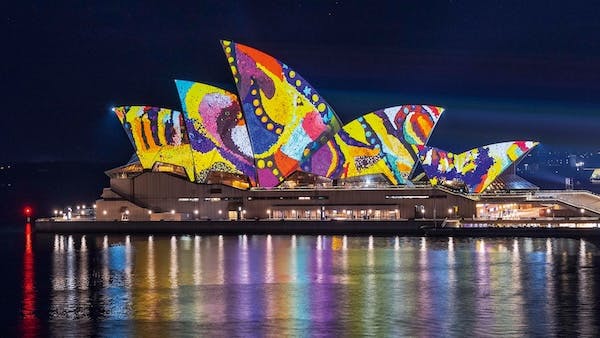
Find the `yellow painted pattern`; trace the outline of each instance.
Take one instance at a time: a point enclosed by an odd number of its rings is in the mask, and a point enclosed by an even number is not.
[[[132,106],[128,107],[121,107],[115,108],[116,115],[125,117],[120,121],[124,124],[128,123],[135,149],[141,164],[144,169],[152,169],[156,162],[160,162],[180,166],[184,168],[189,179],[194,182],[194,164],[190,145],[182,142],[186,132],[184,123],[179,112],[162,108],[158,109],[156,120],[157,132],[152,133],[152,122],[147,114],[144,110],[145,106]],[[174,120],[174,132],[175,136],[170,145],[166,139],[165,122],[169,120]]]

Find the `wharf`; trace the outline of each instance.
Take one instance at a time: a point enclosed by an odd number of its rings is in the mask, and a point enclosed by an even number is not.
[[[465,220],[460,228],[456,222],[445,222],[441,220],[334,220],[327,221],[311,220],[246,220],[236,221],[220,220],[198,221],[53,221],[46,219],[35,220],[35,231],[47,233],[119,233],[134,234],[138,233],[151,234],[221,234],[225,235],[242,234],[283,234],[334,235],[338,234],[353,235],[388,235],[444,237],[556,237],[600,239],[599,220],[589,220],[584,222],[568,223],[573,226],[566,226],[551,220],[539,220],[524,222],[477,221]]]

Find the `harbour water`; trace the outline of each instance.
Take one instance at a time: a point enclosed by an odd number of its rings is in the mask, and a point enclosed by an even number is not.
[[[228,236],[70,235],[36,234],[25,228],[6,232],[0,241],[0,253],[9,260],[2,267],[4,298],[1,307],[2,320],[9,325],[6,332],[25,335],[87,336],[95,333],[101,336],[182,336],[433,336],[535,335],[540,336],[597,336],[600,329],[600,252],[595,245],[584,240],[540,238],[459,238],[316,236]]]

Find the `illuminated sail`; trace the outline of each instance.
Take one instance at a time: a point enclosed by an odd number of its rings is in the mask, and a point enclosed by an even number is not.
[[[168,109],[149,106],[122,106],[113,108],[132,144],[144,169],[151,169],[158,164],[169,164],[184,168],[189,179],[195,182],[193,157],[183,114],[181,112]]]
[[[274,187],[299,168],[300,162],[309,157],[328,141],[340,128],[340,122],[332,109],[309,83],[287,65],[262,52],[244,45],[228,41],[221,41],[237,87],[249,132],[256,165],[259,185],[265,187]]]
[[[372,174],[382,174],[393,184],[407,184],[418,158],[413,145],[425,145],[443,111],[440,107],[425,105],[401,105],[372,112],[358,118],[345,125],[327,144],[319,149],[301,164],[304,171],[334,179],[355,177]]]
[[[446,182],[457,181],[463,182],[469,191],[475,193],[481,193],[499,176],[511,165],[537,145],[539,142],[527,141],[515,141],[493,144],[473,149],[459,154],[455,154],[431,147],[423,146],[418,146],[420,161],[425,172],[429,178],[432,185],[443,184]]]
[[[205,84],[189,81],[175,80],[185,115],[185,120],[190,142],[192,148],[197,182],[205,183],[210,172],[225,172],[246,175],[254,186],[256,175],[253,154],[245,120],[242,114],[237,96],[225,90]]]

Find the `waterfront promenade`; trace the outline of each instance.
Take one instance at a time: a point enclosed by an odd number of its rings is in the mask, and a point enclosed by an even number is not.
[[[184,233],[207,234],[315,234],[380,235],[425,236],[480,237],[553,237],[576,238],[600,238],[599,220],[560,221],[554,220],[464,220],[463,222],[425,219],[392,221],[386,220],[336,220],[326,221],[304,220],[257,220],[223,221],[130,221],[123,222],[107,221],[51,221],[43,219],[35,222],[35,232],[66,233],[148,233],[167,234]]]

